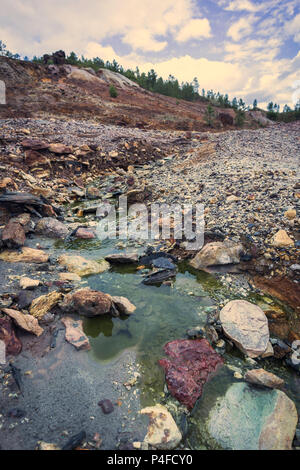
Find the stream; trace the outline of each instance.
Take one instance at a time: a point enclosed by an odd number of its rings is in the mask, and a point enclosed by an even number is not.
[[[138,384],[141,408],[158,403],[165,404],[171,410],[176,421],[180,424],[185,414],[184,408],[169,394],[165,385],[164,373],[157,361],[164,356],[163,347],[168,341],[187,337],[186,330],[198,326],[205,326],[207,313],[216,306],[234,299],[242,299],[259,304],[263,309],[264,305],[286,308],[281,303],[269,296],[262,296],[248,292],[246,298],[244,293],[230,291],[218,280],[218,276],[195,270],[189,266],[187,262],[178,262],[178,272],[175,280],[169,285],[151,286],[142,284],[143,275],[150,270],[137,270],[135,265],[112,265],[110,269],[104,273],[83,278],[85,286],[113,295],[127,297],[137,308],[133,315],[116,318],[105,316],[83,319],[84,330],[90,341],[91,347],[90,356],[100,364],[106,364],[118,357],[124,350],[135,349],[137,364],[140,374]],[[205,386],[203,394],[196,404],[192,412],[187,418],[187,430],[185,438],[185,446],[192,449],[210,449],[218,447],[215,442],[206,441],[205,421],[209,411],[218,398],[235,382],[241,382],[245,372],[254,367],[262,367],[285,380],[284,392],[295,402],[299,414],[300,410],[300,379],[294,370],[285,365],[283,361],[272,358],[256,360],[256,364],[236,349],[228,350],[224,353],[225,365]],[[56,249],[72,254],[80,253],[83,257],[97,260],[111,253],[119,253],[123,250],[142,253],[146,250],[144,246],[133,242],[121,243],[115,239],[102,242],[93,240],[75,240],[67,242],[56,242]]]

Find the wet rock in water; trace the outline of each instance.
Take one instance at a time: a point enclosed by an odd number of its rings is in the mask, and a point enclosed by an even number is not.
[[[25,290],[28,289],[32,289],[35,287],[39,286],[40,282],[39,280],[35,280],[27,277],[21,277],[20,282],[20,287]]]
[[[176,268],[176,267],[169,259],[164,257],[161,257],[154,260],[153,259],[152,266],[156,268],[175,270]]]
[[[106,260],[113,264],[122,264],[137,263],[139,258],[139,257],[138,253],[115,253],[117,254],[112,254],[105,256],[105,260]]]
[[[281,248],[284,247],[294,246],[294,241],[290,238],[285,230],[279,230],[273,237],[271,241],[271,244],[275,247]]]
[[[269,338],[269,331],[267,317],[261,308],[249,302],[242,300],[233,300],[226,304],[220,312],[220,319],[225,335],[234,342],[237,347],[245,354],[252,358],[260,356],[265,352],[268,346]]]
[[[198,340],[178,340],[170,342],[165,345],[164,350],[169,359],[163,359],[159,360],[159,364],[164,368],[166,375],[166,381],[170,392],[178,401],[187,406],[190,411],[193,408],[197,399],[201,396],[202,392],[203,386],[224,362],[221,356],[215,352],[206,339]]]
[[[186,331],[187,336],[192,339],[200,339],[204,337],[205,335],[205,329],[199,326],[197,327],[191,328]]]
[[[295,405],[282,391],[276,390],[259,390],[248,384],[244,383],[234,383],[227,391],[224,397],[218,400],[217,404],[210,412],[208,422],[208,429],[210,434],[222,448],[233,450],[286,450],[291,449],[298,419],[297,413]]]
[[[83,227],[79,227],[76,232],[75,234],[76,238],[85,239],[93,239],[96,237],[95,232],[89,229]]]
[[[68,235],[69,231],[68,229],[63,223],[56,219],[51,217],[47,217],[40,219],[37,224],[35,229],[36,233],[38,233],[47,237],[52,238],[62,239],[66,237]]]
[[[263,386],[270,388],[281,388],[284,384],[284,380],[276,376],[276,375],[266,371],[263,369],[254,369],[246,372],[245,376],[245,380],[250,383]]]
[[[0,259],[4,261],[11,262],[24,262],[40,264],[41,263],[46,263],[50,257],[44,251],[27,247],[23,247],[20,252],[18,251],[10,251],[6,250],[0,253]]]
[[[1,235],[2,241],[6,246],[10,248],[23,246],[26,240],[26,237],[25,232],[23,227],[20,223],[12,221],[9,221],[7,225],[4,228]]]
[[[111,299],[113,303],[121,314],[130,315],[136,310],[136,306],[131,303],[127,298],[120,296],[112,296]]]
[[[40,296],[32,301],[29,311],[30,311],[30,314],[39,319],[43,318],[45,314],[46,314],[51,311],[52,308],[55,307],[62,298],[62,294],[60,292],[54,291],[48,294]]]
[[[4,341],[2,340],[0,340],[0,365],[5,365],[6,363],[6,346]]]
[[[89,340],[83,331],[82,320],[75,320],[70,317],[63,317],[61,320],[65,326],[66,330],[65,335],[65,339],[71,344],[78,350],[89,350],[90,348]]]
[[[240,263],[240,257],[242,253],[243,249],[241,244],[234,243],[230,241],[226,241],[222,242],[214,242],[206,244],[194,258],[190,261],[190,265],[196,269],[206,268],[205,267],[217,265],[236,264]]]
[[[176,271],[174,270],[169,270],[165,269],[167,270],[161,270],[154,273],[152,273],[148,275],[143,279],[142,283],[146,285],[153,285],[161,283],[169,279],[176,277]]]
[[[140,413],[149,416],[149,422],[148,431],[143,442],[156,448],[162,450],[171,450],[176,448],[179,444],[182,438],[181,432],[179,430],[172,416],[168,410],[164,406],[157,404],[154,406],[143,408]]]
[[[89,288],[84,288],[78,290],[73,293],[67,294],[64,299],[61,305],[61,309],[65,312],[76,313],[88,317],[94,317],[100,315],[107,314],[110,312],[112,305],[112,301],[110,296],[102,292],[93,290]]]
[[[42,451],[58,451],[62,449],[54,443],[47,443],[42,441],[38,441],[37,446],[37,450]]]
[[[25,314],[16,310],[12,309],[6,309],[8,308],[4,309],[3,308],[3,312],[11,318],[13,319],[17,326],[26,331],[35,335],[39,337],[43,332],[45,330],[39,326],[38,321],[38,320],[31,315]]]
[[[114,408],[112,402],[108,399],[104,399],[100,401],[99,402],[98,404],[101,408],[103,413],[105,414],[109,414],[113,412],[114,410]]]
[[[215,328],[211,325],[208,325],[208,323],[205,327],[205,333],[206,337],[212,345],[217,343],[219,339],[218,334]]]
[[[58,260],[59,263],[67,268],[69,272],[77,274],[82,277],[83,276],[87,276],[93,274],[98,274],[108,270],[110,266],[108,262],[104,260],[96,261],[92,260],[88,260],[78,255],[61,255]]]
[[[0,340],[1,340],[5,343],[6,347],[6,353],[8,354],[17,355],[21,352],[22,348],[22,344],[21,342],[17,337],[14,328],[12,320],[10,318],[4,317],[6,318],[0,318]]]

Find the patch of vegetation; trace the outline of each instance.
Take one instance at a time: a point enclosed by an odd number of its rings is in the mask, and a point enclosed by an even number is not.
[[[112,98],[116,98],[118,95],[116,88],[112,85],[110,85],[109,90],[110,95]]]

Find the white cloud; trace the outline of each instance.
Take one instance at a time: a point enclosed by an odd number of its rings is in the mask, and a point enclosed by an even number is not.
[[[234,41],[238,41],[243,37],[252,33],[252,26],[256,18],[254,16],[250,16],[248,17],[243,17],[231,25],[227,32],[227,36],[231,37]]]
[[[262,6],[261,5],[253,4],[251,1],[247,0],[232,0],[229,4],[225,9],[225,10],[232,11],[242,11],[255,12],[262,8]]]
[[[182,42],[188,41],[190,39],[196,39],[207,38],[211,37],[211,28],[208,19],[204,18],[202,19],[192,19],[181,28],[175,38],[177,41]]]
[[[293,18],[293,20],[286,23],[285,28],[286,33],[294,36],[294,41],[300,43],[300,13]]]

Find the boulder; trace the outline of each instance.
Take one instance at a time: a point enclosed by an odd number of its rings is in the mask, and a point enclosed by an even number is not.
[[[75,233],[76,238],[85,239],[93,239],[96,237],[95,232],[91,230],[86,228],[81,227],[77,229],[76,234]]]
[[[51,217],[46,217],[41,219],[40,219],[36,226],[36,230],[35,228],[36,233],[38,233],[51,238],[64,238],[68,235],[69,231],[68,229],[63,223],[56,219]]]
[[[32,301],[29,311],[30,311],[30,314],[39,319],[44,317],[44,315],[51,311],[52,308],[55,307],[62,298],[62,294],[60,292],[54,291],[48,294],[40,296]]]
[[[40,264],[41,263],[45,263],[48,261],[49,257],[44,251],[27,247],[23,247],[20,252],[18,251],[10,251],[6,250],[0,253],[0,259],[4,261],[11,262],[24,262]]]
[[[35,287],[39,286],[40,282],[39,280],[29,279],[31,278],[25,277],[21,277],[20,282],[20,287],[25,290],[28,289],[32,289]]]
[[[16,310],[6,308],[2,310],[2,311],[11,318],[13,319],[17,326],[18,326],[22,329],[39,337],[43,332],[45,330],[39,326],[38,321],[38,320],[31,315],[25,314],[22,313]]]
[[[136,310],[136,306],[131,303],[127,298],[120,296],[112,296],[111,299],[113,303],[116,307],[118,311],[122,314],[128,315],[132,314]]]
[[[6,363],[6,349],[5,342],[2,340],[0,340],[0,365],[5,365]]]
[[[149,424],[147,433],[144,439],[144,442],[158,449],[163,450],[172,450],[178,446],[182,438],[182,436],[172,416],[168,410],[163,406],[159,404],[154,405],[156,406],[147,407],[141,410],[140,413],[149,417]]]
[[[139,257],[138,253],[114,253],[116,254],[112,254],[105,256],[106,260],[113,264],[122,264],[137,263],[139,258]]]
[[[88,260],[81,256],[77,255],[63,255],[59,258],[58,262],[67,268],[69,272],[77,274],[82,277],[83,276],[87,276],[93,274],[98,274],[108,270],[110,266],[108,262],[104,260],[97,260],[99,261],[92,260]]]
[[[197,254],[190,262],[191,266],[197,269],[206,268],[204,267],[216,265],[236,264],[240,262],[240,256],[243,250],[243,248],[241,244],[230,242],[232,241],[225,241],[223,242],[214,242],[206,244]]]
[[[269,341],[269,331],[267,317],[260,307],[244,300],[233,300],[226,304],[222,309],[220,313],[220,319],[225,335],[234,342],[237,347],[245,354],[252,358],[253,358],[263,355],[267,349]]]
[[[10,220],[7,225],[3,229],[1,237],[4,244],[10,248],[15,247],[20,247],[24,245],[26,238],[25,232],[23,227],[20,223],[16,222]]]
[[[272,237],[271,242],[271,244],[275,247],[281,248],[294,246],[294,241],[290,238],[285,230],[280,230]]]
[[[281,388],[284,384],[284,380],[269,372],[263,369],[254,369],[246,372],[245,376],[245,380],[250,383],[263,386],[270,388]]]
[[[17,355],[21,352],[22,348],[22,344],[20,340],[17,338],[13,324],[11,319],[7,317],[3,317],[5,318],[0,318],[0,340],[4,341],[4,342],[6,346],[6,353],[8,354]]]
[[[210,434],[223,449],[236,450],[286,450],[291,449],[298,419],[297,413],[295,405],[282,391],[276,390],[260,390],[254,388],[250,385],[242,382],[231,385],[224,396],[217,403],[213,409],[209,412],[208,429]]]
[[[84,334],[81,320],[75,320],[70,317],[63,317],[61,320],[64,325],[66,329],[65,334],[65,339],[71,344],[78,350],[89,350],[90,346],[89,341],[86,335]]]
[[[112,301],[110,296],[102,292],[93,290],[89,288],[84,288],[76,291],[65,296],[64,300],[61,305],[62,311],[70,313],[77,313],[84,316],[89,317],[94,317],[99,315],[108,314],[112,306]]]
[[[190,411],[194,406],[196,401],[201,395],[204,384],[206,383],[224,362],[221,356],[215,352],[206,339],[198,340],[177,340],[170,342],[165,345],[164,350],[169,359],[163,359],[159,360],[159,364],[164,368],[166,375],[166,380],[170,393],[180,402],[186,406]]]

